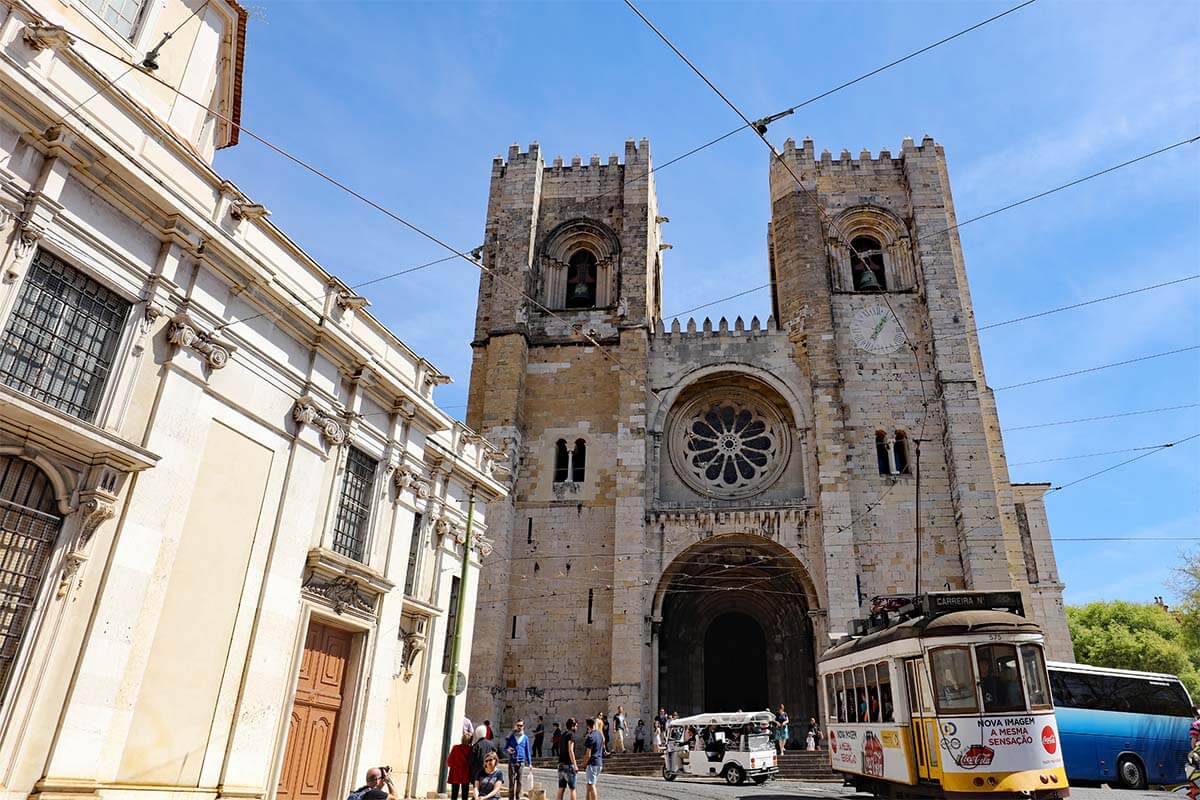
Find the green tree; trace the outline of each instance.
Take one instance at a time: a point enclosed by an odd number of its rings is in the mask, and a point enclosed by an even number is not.
[[[1174,578],[1171,582],[1171,586],[1178,594],[1181,600],[1176,610],[1182,625],[1186,645],[1193,654],[1200,653],[1200,548],[1184,554],[1182,565],[1176,569]]]
[[[1081,606],[1067,608],[1067,618],[1077,660],[1082,663],[1098,666],[1175,674],[1184,682],[1193,698],[1200,698],[1200,648],[1196,647],[1181,614],[1167,610],[1156,604],[1141,604],[1122,601],[1098,601]]]

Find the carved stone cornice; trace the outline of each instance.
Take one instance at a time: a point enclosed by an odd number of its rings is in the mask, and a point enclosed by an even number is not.
[[[304,395],[296,400],[292,410],[293,421],[301,425],[313,425],[319,428],[323,440],[330,446],[338,446],[345,442],[348,433],[343,423],[331,413],[322,409],[311,395]]]
[[[375,610],[375,602],[360,591],[359,584],[349,577],[341,576],[325,580],[314,573],[308,576],[302,585],[302,590],[310,594],[323,598],[329,602],[335,614],[341,615],[345,610],[355,610],[372,615]]]
[[[219,369],[225,366],[235,348],[231,345],[217,342],[214,334],[203,332],[187,314],[178,314],[172,318],[168,326],[168,341],[178,347],[192,350],[200,354],[212,369]]]
[[[395,584],[375,570],[363,564],[324,548],[313,548],[308,554],[305,576],[300,590],[310,597],[330,606],[336,614],[348,613],[371,618],[375,617],[381,596],[394,588]]]

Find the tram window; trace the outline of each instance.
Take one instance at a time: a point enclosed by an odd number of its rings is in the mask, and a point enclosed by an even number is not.
[[[1017,711],[1025,709],[1020,676],[1017,663],[1016,647],[1009,645],[981,645],[976,648],[976,654],[979,667],[979,684],[982,692],[984,712],[998,712]]]
[[[879,693],[882,717],[881,718],[883,722],[890,722],[894,721],[894,711],[892,691],[890,677],[889,666],[887,662],[880,662],[877,666],[877,670],[879,686]]]
[[[844,673],[839,673],[834,676],[834,690],[838,696],[838,722],[846,722],[846,682],[844,677]]]
[[[869,722],[867,702],[867,685],[863,666],[854,668],[855,684],[855,696],[856,718],[858,722]]]
[[[865,667],[865,672],[867,687],[868,717],[870,722],[880,722],[880,708],[877,673],[875,664],[870,664]]]
[[[835,680],[835,674],[829,674],[825,676],[827,720],[832,721],[837,721],[837,706]]]
[[[931,651],[932,675],[937,708],[940,713],[972,713],[978,710],[973,672],[969,650],[964,647],[946,647]]]
[[[1045,675],[1045,670],[1041,648],[1035,645],[1024,645],[1020,647],[1022,666],[1028,693],[1030,708],[1048,708],[1052,704],[1047,689]]]

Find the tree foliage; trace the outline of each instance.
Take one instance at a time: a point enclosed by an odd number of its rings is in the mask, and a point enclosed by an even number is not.
[[[1200,699],[1200,638],[1196,638],[1196,619],[1185,620],[1186,614],[1173,610],[1169,611],[1156,604],[1143,604],[1120,601],[1099,601],[1080,606],[1067,608],[1067,618],[1077,660],[1082,663],[1098,666],[1175,674],[1181,678],[1194,699]]]

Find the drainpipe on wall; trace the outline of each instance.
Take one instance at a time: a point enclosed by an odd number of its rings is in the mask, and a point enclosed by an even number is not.
[[[447,759],[452,745],[452,734],[454,730],[454,709],[458,686],[458,668],[465,615],[465,604],[467,596],[467,585],[470,557],[475,494],[473,487],[468,500],[468,509],[461,567],[457,614],[454,635],[452,643],[450,667],[448,679],[447,696],[439,772],[438,791],[440,795],[446,793],[448,772]]]

